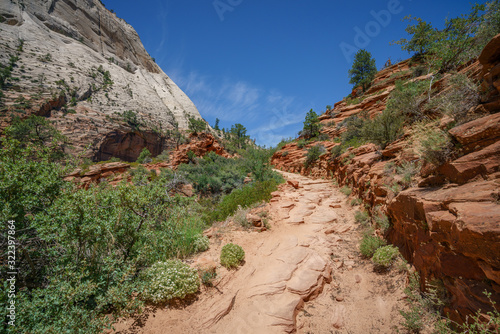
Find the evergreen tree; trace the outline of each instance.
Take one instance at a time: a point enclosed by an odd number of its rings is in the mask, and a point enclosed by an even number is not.
[[[356,53],[353,65],[349,71],[350,83],[356,87],[361,85],[363,89],[364,93],[370,85],[375,76],[377,72],[374,58],[372,58],[371,53],[363,49],[361,49]]]
[[[250,137],[246,135],[246,133],[247,129],[241,124],[237,123],[236,124],[232,126],[230,132],[236,145],[239,149],[245,148],[247,139]]]
[[[214,128],[214,130],[219,131],[220,131],[219,124],[220,120],[217,118],[216,117]]]
[[[314,109],[310,109],[310,110],[306,115],[303,129],[300,134],[307,138],[311,138],[316,136],[319,135],[320,126],[318,114],[312,110]]]

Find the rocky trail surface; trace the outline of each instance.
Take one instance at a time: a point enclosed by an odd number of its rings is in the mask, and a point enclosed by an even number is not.
[[[190,302],[184,305],[168,306],[149,309],[138,318],[124,320],[115,325],[116,333],[337,333],[394,333],[401,320],[399,310],[404,308],[404,297],[403,290],[406,285],[406,276],[395,269],[383,273],[375,272],[370,261],[363,259],[359,252],[361,228],[353,219],[354,210],[331,181],[311,179],[303,176],[282,172],[289,184],[280,186],[280,190],[274,193],[271,202],[258,210],[269,213],[271,229],[263,232],[251,232],[226,224],[211,229],[211,249],[193,260],[193,265],[215,265],[218,261],[221,247],[230,242],[241,245],[246,253],[244,265],[235,270],[228,271],[223,267],[217,266],[217,279],[212,287],[202,287],[202,291]]]

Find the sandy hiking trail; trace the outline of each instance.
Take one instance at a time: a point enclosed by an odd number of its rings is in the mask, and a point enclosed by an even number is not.
[[[213,287],[202,286],[201,291],[192,301],[183,305],[149,308],[141,316],[121,321],[115,325],[116,333],[225,333],[237,334],[294,333],[395,333],[401,318],[399,311],[405,307],[403,290],[406,285],[406,276],[395,269],[382,273],[375,272],[371,262],[362,258],[359,252],[361,228],[354,220],[355,209],[348,204],[344,195],[328,180],[315,180],[295,174],[281,172],[290,183],[279,186],[280,190],[274,193],[271,202],[256,210],[269,213],[271,229],[263,232],[242,229],[227,224],[212,228],[210,250],[197,256],[193,261],[219,263],[220,248],[231,241],[242,246],[246,254],[245,263],[236,270],[229,270],[217,265],[217,278]]]

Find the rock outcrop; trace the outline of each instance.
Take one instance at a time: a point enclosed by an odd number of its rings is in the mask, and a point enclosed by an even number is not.
[[[385,235],[419,271],[423,290],[438,281],[450,297],[444,311],[455,321],[463,321],[469,315],[480,309],[484,312],[491,310],[491,304],[482,292],[488,291],[498,306],[500,302],[500,118],[500,105],[498,77],[500,62],[500,34],[487,45],[478,61],[469,63],[461,68],[459,72],[481,83],[486,94],[481,97],[481,103],[471,108],[467,113],[468,119],[453,127],[455,119],[445,115],[440,121],[440,128],[448,132],[455,149],[446,162],[436,166],[420,158],[411,142],[413,130],[408,126],[403,137],[382,149],[373,144],[350,149],[336,158],[326,153],[306,169],[304,165],[306,149],[319,143],[312,143],[300,149],[293,141],[274,154],[271,162],[281,170],[309,175],[319,178],[333,178],[342,186],[350,188],[352,195],[361,198],[371,209],[373,217],[387,215],[391,224]],[[342,120],[363,112],[372,117],[384,110],[396,79],[424,80],[430,76],[423,76],[411,79],[412,72],[416,74],[418,69],[410,68],[409,62],[405,61],[379,72],[364,100],[344,100],[336,104],[334,109],[319,117],[323,126],[322,132],[336,140],[346,130]],[[436,94],[445,94],[450,88],[448,82],[449,74],[433,84]],[[412,180],[405,176],[405,168],[415,168]],[[329,151],[332,146],[341,145],[334,142],[320,143]]]
[[[195,134],[194,133],[189,136],[190,141],[188,144],[184,144],[179,146],[170,156],[170,164],[174,169],[181,164],[190,162],[190,156],[189,152],[192,152],[193,157],[202,157],[206,154],[210,152],[214,152],[216,154],[228,158],[232,156],[225,151],[224,147],[222,147],[212,134],[205,133]]]
[[[105,160],[112,156],[133,162],[144,147],[158,153],[171,144],[167,130],[177,127],[182,130],[188,128],[188,117],[201,118],[198,110],[190,100],[158,66],[144,48],[136,31],[127,23],[108,10],[97,0],[71,0],[31,1],[15,0],[0,2],[1,42],[0,63],[5,66],[12,63],[12,71],[3,88],[2,111],[2,127],[6,126],[14,116],[25,117],[30,114],[48,117],[59,130],[70,139],[74,153],[81,153],[96,160]]]

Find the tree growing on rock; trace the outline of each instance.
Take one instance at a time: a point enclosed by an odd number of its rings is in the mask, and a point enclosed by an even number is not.
[[[206,124],[204,120],[203,119],[189,118],[189,124],[188,126],[190,130],[191,131],[195,134],[197,134],[205,131],[206,127]]]
[[[353,65],[349,72],[350,84],[355,85],[353,87],[362,86],[364,92],[367,90],[374,78],[377,72],[375,61],[372,57],[371,53],[363,49],[362,49],[357,52],[355,56]]]
[[[319,130],[320,132],[321,125],[319,122],[319,118],[316,112],[311,109],[310,110],[306,115],[303,130],[299,134],[307,138],[311,138],[316,136],[319,135]]]

